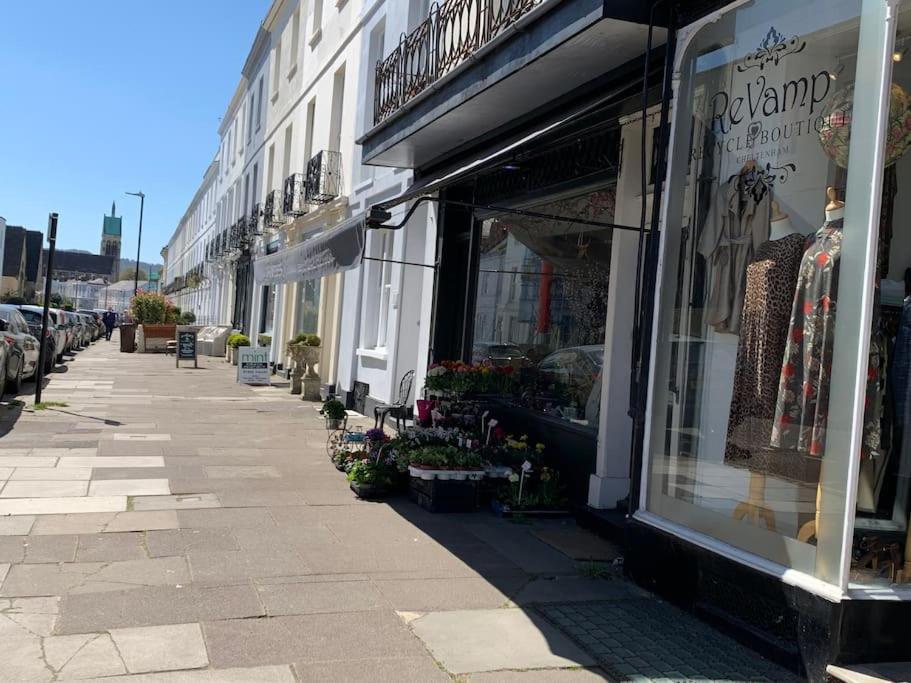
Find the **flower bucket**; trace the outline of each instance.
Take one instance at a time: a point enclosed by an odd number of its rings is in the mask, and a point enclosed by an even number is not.
[[[431,411],[433,402],[425,399],[418,399],[415,403],[417,408],[419,421],[423,424],[429,424],[431,420]]]

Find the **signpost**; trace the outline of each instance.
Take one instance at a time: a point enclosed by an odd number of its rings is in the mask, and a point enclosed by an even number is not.
[[[257,385],[270,385],[269,349],[265,347],[237,347],[238,358],[237,383]]]
[[[36,380],[35,403],[40,403],[42,394],[45,359],[46,355],[49,351],[48,346],[48,337],[47,333],[49,322],[49,310],[53,273],[53,266],[55,251],[58,220],[58,213],[49,213],[48,230],[48,239],[49,243],[47,269],[45,279],[45,287],[42,316],[42,323],[38,365],[36,372]]]
[[[197,330],[178,327],[177,332],[175,360],[176,358],[176,368],[181,360],[192,360],[194,363],[194,368],[198,368],[197,353]]]

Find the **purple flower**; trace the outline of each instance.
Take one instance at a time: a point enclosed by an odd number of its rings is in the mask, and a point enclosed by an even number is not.
[[[365,434],[366,438],[370,441],[379,442],[386,441],[388,438],[383,429],[379,428],[373,428],[366,431]]]

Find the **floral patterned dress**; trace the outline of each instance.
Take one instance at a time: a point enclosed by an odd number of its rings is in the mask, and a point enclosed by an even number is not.
[[[799,451],[817,457],[823,456],[825,445],[839,275],[839,260],[841,255],[843,219],[827,222],[816,233],[815,239],[805,252],[801,262],[791,314],[788,337],[782,365],[771,443],[773,447]]]

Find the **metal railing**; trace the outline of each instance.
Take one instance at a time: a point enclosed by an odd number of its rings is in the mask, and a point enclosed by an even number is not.
[[[263,223],[265,228],[273,228],[283,224],[281,193],[277,190],[271,190],[266,196],[263,207]]]
[[[401,36],[398,46],[387,56],[377,62],[375,69],[374,124],[379,124],[439,79],[451,71],[545,0],[447,0],[440,4],[434,3],[431,7],[428,17],[409,33]]]
[[[303,173],[294,173],[286,178],[284,183],[282,209],[285,216],[299,216],[307,213],[305,198],[305,191],[306,179]]]
[[[322,150],[311,158],[307,163],[305,198],[307,204],[321,204],[329,202],[341,194],[341,156],[339,152],[327,150]]]

